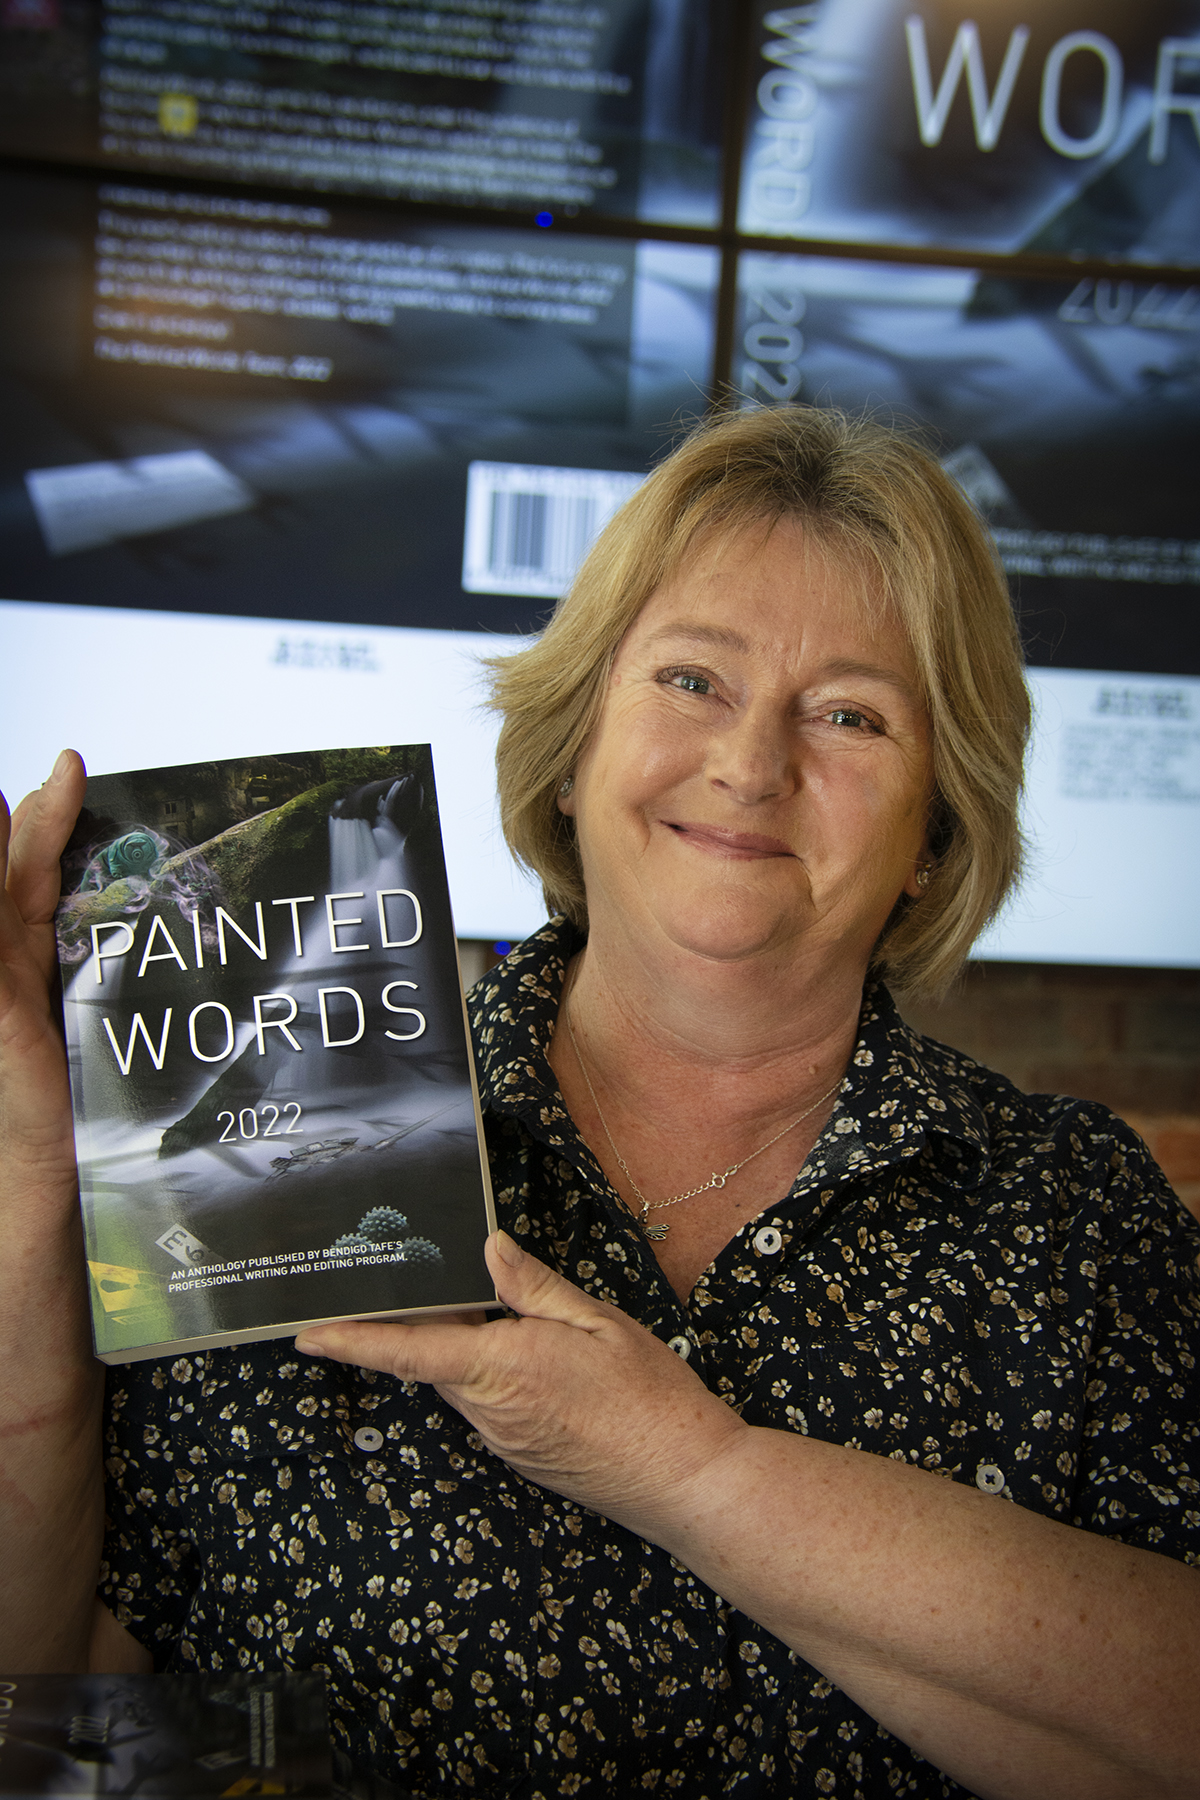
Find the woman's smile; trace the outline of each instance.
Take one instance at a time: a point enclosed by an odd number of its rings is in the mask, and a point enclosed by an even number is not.
[[[738,860],[749,860],[794,857],[794,852],[781,839],[736,830],[715,824],[665,819],[661,823],[683,841],[707,854]]]

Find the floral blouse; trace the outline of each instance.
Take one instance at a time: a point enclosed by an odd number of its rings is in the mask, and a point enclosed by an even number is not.
[[[809,1795],[947,1797],[964,1791],[893,1737],[814,1669],[655,1546],[512,1473],[431,1389],[297,1356],[285,1340],[111,1369],[107,1415],[108,1533],[100,1594],[162,1669],[323,1669],[335,1738],[371,1800],[464,1793],[525,1800],[647,1792],[698,1800]],[[560,919],[526,942],[472,990],[473,1026],[498,1216],[509,1233],[588,1292],[620,1306],[667,1342],[745,1419],[903,1460],[1056,1519],[1193,1563],[1200,1561],[1199,1227],[1178,1203],[1139,1139],[1099,1105],[1020,1093],[1005,1079],[906,1028],[883,988],[869,989],[840,1102],[788,1194],[741,1229],[681,1303],[566,1113],[545,1056],[576,934]]]

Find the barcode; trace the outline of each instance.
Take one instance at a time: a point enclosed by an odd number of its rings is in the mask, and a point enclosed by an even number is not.
[[[597,535],[645,477],[629,472],[475,462],[469,465],[462,585],[467,592],[511,594],[555,599],[564,592]]]

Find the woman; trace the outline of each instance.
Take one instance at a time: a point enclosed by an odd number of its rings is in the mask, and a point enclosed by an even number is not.
[[[1197,1231],[1135,1138],[1101,1108],[1017,1093],[1006,1081],[903,1027],[878,976],[912,987],[944,985],[1006,890],[1018,862],[1014,814],[1027,711],[1008,599],[980,524],[933,462],[900,440],[814,411],[728,417],[691,438],[614,521],[540,643],[497,670],[502,805],[511,843],[542,876],[556,919],[476,988],[473,1024],[500,1220],[489,1254],[507,1319],[326,1327],[297,1339],[113,1371],[106,1408],[109,1525],[97,1608],[88,1626],[100,1538],[95,1379],[83,1345],[62,1060],[44,998],[56,854],[79,802],[79,765],[69,757],[17,822],[4,931],[3,1031],[10,1236],[8,1323],[8,1649],[51,1667],[326,1667],[337,1736],[379,1791],[535,1796],[660,1790],[684,1795],[1159,1796],[1200,1793],[1200,1599],[1194,1379]]]

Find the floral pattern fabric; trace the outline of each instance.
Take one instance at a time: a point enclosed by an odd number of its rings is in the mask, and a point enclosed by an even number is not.
[[[214,1351],[110,1370],[107,1425],[108,1533],[100,1594],[162,1669],[324,1669],[336,1739],[372,1800],[464,1793],[521,1800],[650,1792],[695,1800],[898,1795],[944,1800],[964,1792],[890,1735],[815,1670],[652,1545],[513,1474],[430,1389],[297,1356],[286,1341]],[[859,1038],[836,1109],[788,1194],[738,1231],[682,1304],[566,1113],[545,1056],[576,934],[560,920],[521,946],[472,991],[472,1019],[498,1215],[512,1236],[590,1293],[620,1306],[671,1345],[745,1419],[909,1462],[1066,1523],[1200,1563],[1197,1228],[1137,1138],[1101,1106],[1021,1092],[964,1056],[912,1034],[878,986],[865,994]]]

